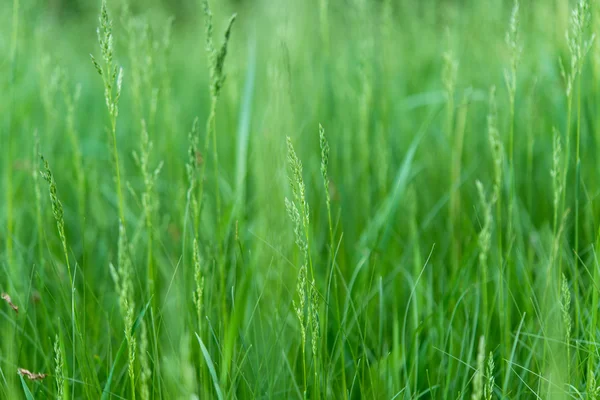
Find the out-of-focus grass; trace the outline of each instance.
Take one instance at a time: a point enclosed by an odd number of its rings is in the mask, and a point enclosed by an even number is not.
[[[13,0],[0,7],[0,155],[0,288],[18,308],[17,314],[5,300],[0,305],[0,398],[297,398],[597,398],[598,216],[599,93],[600,49],[593,39],[600,14],[584,2],[527,2],[519,6],[499,1],[349,1],[211,2],[214,53],[207,52],[206,16],[201,1],[162,6],[160,2],[108,2],[115,66],[124,68],[117,116],[107,111],[105,85],[116,94],[117,76],[103,80],[90,61],[90,52],[102,67],[106,65],[96,34],[101,6],[91,1],[72,9],[33,0]],[[222,66],[225,77],[217,100],[208,89],[231,14],[237,13]],[[32,394],[23,389],[17,368],[48,374],[43,380],[23,380]],[[39,155],[49,162],[56,191],[53,198],[39,171],[47,172]],[[560,59],[572,79],[571,92],[561,76]],[[288,159],[287,136],[297,158]],[[326,164],[322,159],[325,140],[330,148]]]

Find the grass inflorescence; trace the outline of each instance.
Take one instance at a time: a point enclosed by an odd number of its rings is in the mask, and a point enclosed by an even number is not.
[[[201,1],[197,2],[79,0],[44,2],[11,0],[0,11],[1,90],[0,185],[0,399],[117,399],[364,399],[600,399],[598,329],[600,298],[600,230],[599,107],[600,47],[595,39],[600,13],[591,0],[547,2],[438,2],[433,6],[416,2],[320,0],[316,2]]]

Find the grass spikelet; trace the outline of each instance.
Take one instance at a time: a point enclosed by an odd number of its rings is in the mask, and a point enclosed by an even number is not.
[[[140,341],[139,351],[140,367],[140,396],[142,400],[150,400],[151,397],[150,392],[151,377],[152,377],[148,356],[149,346],[148,333],[146,321],[142,320],[141,324]]]
[[[58,197],[56,184],[48,162],[42,155],[41,159],[44,165],[44,169],[41,173],[42,177],[45,179],[49,186],[49,191],[53,214],[61,243],[70,280],[74,279],[72,277],[68,254],[64,220],[64,213],[63,206]]]
[[[561,289],[560,304],[564,329],[565,333],[565,343],[567,351],[567,360],[568,370],[570,370],[570,348],[572,328],[572,320],[570,315],[571,301],[571,295],[568,282],[564,274],[562,274]]]
[[[586,37],[587,32],[591,19],[590,7],[587,0],[579,0],[576,6],[571,12],[569,27],[566,33],[566,38],[571,57],[571,84],[575,77],[580,74],[583,65],[583,61],[590,49],[596,34]]]
[[[331,213],[331,203],[329,185],[328,169],[329,159],[329,152],[330,150],[328,142],[325,136],[324,128],[319,123],[319,138],[321,153],[321,174],[323,179],[323,183],[325,191],[327,212],[328,220],[329,227],[330,251],[333,252],[333,227]]]
[[[484,315],[487,315],[488,305],[488,293],[487,289],[488,281],[488,258],[491,242],[492,214],[492,210],[494,199],[488,199],[482,184],[480,181],[476,181],[480,204],[483,216],[483,225],[479,233],[478,241],[479,249],[479,266],[481,273],[481,279]]]
[[[56,334],[54,343],[55,365],[55,372],[54,372],[57,391],[57,394],[56,398],[60,400],[67,399],[64,395],[64,358],[61,347],[59,338]]]
[[[587,36],[591,20],[590,7],[587,0],[579,0],[571,14],[569,30],[565,34],[571,57],[571,63],[569,75],[567,77],[563,67],[563,76],[567,82],[567,88],[568,115],[567,120],[567,155],[565,163],[565,180],[568,172],[570,152],[569,141],[570,131],[571,111],[573,98],[572,87],[576,80],[577,86],[577,118],[575,152],[576,169],[574,186],[575,200],[575,238],[574,249],[577,254],[579,251],[579,214],[580,196],[579,192],[580,184],[580,173],[581,163],[580,152],[581,130],[581,76],[584,60],[592,45],[596,35]],[[579,257],[575,257],[575,273],[573,277],[573,283],[575,292],[575,296],[579,297]],[[576,312],[579,312],[579,306],[576,302]]]
[[[312,398],[317,398],[320,396],[319,387],[319,357],[318,359],[319,352],[320,334],[319,311],[319,294],[316,285],[315,280],[313,279],[310,286],[310,307],[309,322],[311,326],[311,340],[314,366],[315,392]]]
[[[123,69],[114,64],[114,48],[112,28],[112,22],[109,17],[106,0],[102,0],[101,9],[99,20],[99,26],[97,29],[98,42],[100,47],[102,58],[102,65],[90,54],[92,62],[97,71],[102,78],[104,87],[104,95],[110,121],[109,140],[112,155],[112,159],[114,170],[120,220],[124,223],[125,220],[124,199],[122,190],[116,132],[117,127],[118,105],[121,94],[123,77]]]
[[[153,257],[154,237],[154,226],[153,228],[154,213],[158,208],[158,199],[154,190],[155,185],[163,165],[161,161],[152,172],[150,165],[150,154],[154,144],[150,140],[145,120],[142,120],[141,127],[141,142],[140,154],[134,152],[133,155],[136,163],[140,169],[144,183],[144,191],[142,195],[142,206],[145,217],[145,223],[148,237],[147,250],[147,272],[148,292],[153,293],[155,277]]]
[[[598,386],[596,380],[595,376],[595,372],[593,370],[589,370],[591,371],[588,371],[588,379],[587,386],[588,394],[588,398],[592,400],[596,400],[600,399],[600,386]]]
[[[118,250],[118,270],[110,263],[110,271],[114,281],[119,298],[119,307],[124,323],[125,336],[128,346],[128,374],[130,379],[131,389],[131,398],[135,400],[135,368],[136,340],[133,334],[134,315],[135,305],[134,298],[133,275],[134,274],[133,267],[129,253],[129,244],[124,226],[120,223],[119,227]]]
[[[196,308],[196,312],[199,326],[198,332],[202,332],[201,328],[202,318],[203,299],[204,281],[204,276],[202,275],[200,254],[197,239],[194,239],[193,246],[193,254],[194,276],[195,283],[196,287],[193,296],[194,304]]]
[[[192,220],[194,224],[194,230],[196,231],[199,227],[200,212],[199,205],[199,200],[195,194],[195,189],[198,185],[201,171],[200,167],[203,163],[202,155],[199,149],[198,122],[198,117],[196,117],[193,122],[191,130],[188,135],[188,161],[186,164],[186,171],[188,182],[187,200],[191,207],[192,211]]]
[[[553,162],[550,174],[552,178],[553,196],[553,204],[554,210],[553,225],[554,233],[556,233],[558,226],[558,218],[560,202],[564,188],[564,183],[561,171],[563,167],[563,154],[562,145],[559,132],[555,127],[553,130]]]
[[[310,256],[309,237],[309,206],[306,200],[306,193],[305,184],[303,178],[302,164],[295,151],[292,143],[291,138],[287,137],[288,180],[293,193],[293,200],[285,199],[286,210],[293,224],[296,244],[303,256],[303,261],[298,273],[297,290],[298,303],[293,302],[294,309],[300,322],[301,331],[305,397],[307,388],[306,357],[306,341],[307,329],[314,329],[312,313],[317,311],[312,308],[310,303],[313,294],[308,285],[308,266],[310,266],[311,278],[314,282],[315,275],[312,266],[312,260]],[[327,162],[328,159],[322,159],[322,173],[326,170]],[[306,300],[309,300],[308,309],[308,316],[305,315],[307,311],[305,308]],[[329,154],[326,150],[325,154]]]
[[[296,304],[296,300],[293,300],[293,307],[300,324],[303,367],[304,389],[305,387],[304,397],[306,397],[307,376],[306,363],[306,347],[307,323],[305,315],[305,308],[307,292],[307,269],[305,264],[302,264],[299,269],[296,287],[296,293],[299,301]]]
[[[488,358],[486,374],[486,382],[484,390],[484,396],[485,400],[492,400],[494,387],[495,386],[494,369],[495,368],[493,354],[494,353],[490,352]]]
[[[211,96],[216,99],[219,95],[226,77],[224,70],[224,64],[228,48],[228,43],[230,38],[233,25],[237,17],[237,14],[233,14],[230,18],[224,36],[224,42],[218,50],[215,48],[213,36],[212,13],[208,0],[203,0],[203,9],[206,20],[205,24],[206,44],[206,50],[210,59],[210,68]]]
[[[496,90],[495,86],[491,86],[489,94],[489,110],[487,118],[488,138],[492,155],[494,170],[493,193],[491,197],[497,201],[500,200],[502,180],[503,147],[498,127],[498,117],[496,99]]]
[[[293,200],[295,207],[299,207],[299,212],[302,224],[305,234],[306,243],[308,246],[308,237],[309,215],[310,213],[308,204],[306,200],[306,191],[304,181],[302,175],[302,163],[297,156],[292,143],[291,138],[287,137],[287,157],[289,170],[288,177],[293,195]]]
[[[484,392],[484,385],[483,381],[485,370],[485,338],[482,334],[479,339],[477,358],[476,370],[473,379],[473,390],[471,400],[481,400],[483,396]]]
[[[72,352],[73,364],[73,369],[75,369],[75,338],[76,326],[75,303],[75,288],[74,275],[72,275],[70,265],[65,232],[64,216],[64,212],[62,204],[58,197],[56,184],[48,162],[44,158],[43,156],[40,156],[44,164],[44,171],[41,171],[41,175],[45,179],[49,186],[49,190],[53,213],[62,247],[65,260],[67,267],[67,272],[69,277],[71,296],[71,324],[73,341]],[[74,386],[72,386],[72,398],[74,395]]]

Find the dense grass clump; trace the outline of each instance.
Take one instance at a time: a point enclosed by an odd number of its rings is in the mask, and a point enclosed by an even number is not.
[[[265,1],[68,1],[12,0],[0,7],[0,116],[0,399],[203,399],[207,398],[392,399],[600,399],[600,264],[596,253],[600,245],[600,45],[594,36],[600,28],[600,5],[590,0],[512,2],[490,0],[444,1],[373,0]]]

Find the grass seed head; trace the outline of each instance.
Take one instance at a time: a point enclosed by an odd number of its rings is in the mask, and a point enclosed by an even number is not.
[[[483,386],[483,381],[485,358],[485,338],[482,334],[479,339],[478,351],[477,356],[477,368],[474,375],[473,380],[473,390],[471,398],[473,400],[481,400],[483,396],[484,387]]]
[[[495,201],[499,200],[502,182],[503,146],[498,127],[498,119],[496,99],[495,93],[496,91],[495,85],[490,88],[489,99],[489,109],[487,119],[488,137],[492,154],[494,165],[494,182],[492,200]]]
[[[148,357],[149,346],[147,325],[145,320],[142,320],[141,326],[140,339],[139,353],[140,363],[140,396],[142,400],[150,400],[151,396],[150,395],[151,373],[150,365]]]
[[[312,338],[312,349],[313,355],[315,362],[318,355],[318,350],[320,335],[320,331],[319,316],[318,312],[319,308],[320,298],[316,285],[315,280],[313,279],[310,286],[310,314],[309,314],[312,333],[311,340]]]
[[[458,67],[458,62],[451,51],[449,50],[443,53],[442,81],[447,97],[451,98],[454,94],[457,79]]]
[[[572,322],[570,314],[571,299],[571,295],[568,282],[564,274],[563,273],[561,284],[561,298],[560,303],[563,321],[565,329],[565,335],[568,346],[569,344],[571,335],[572,327]]]
[[[211,95],[214,99],[218,98],[226,77],[224,70],[224,64],[228,49],[228,44],[231,36],[232,28],[237,16],[236,14],[232,15],[229,21],[225,32],[223,44],[219,50],[215,49],[212,16],[212,12],[208,0],[204,0],[202,4],[205,17],[206,50],[208,54],[210,64],[209,69],[211,85],[210,87]]]
[[[58,334],[55,337],[54,345],[55,361],[55,378],[57,389],[57,399],[61,400],[64,396],[64,373],[63,375],[64,367],[64,359],[62,351],[60,344],[60,340]]]
[[[495,384],[494,371],[495,366],[494,363],[493,353],[490,351],[488,358],[486,376],[486,384],[484,390],[484,396],[485,400],[492,400],[493,392]]]
[[[198,323],[201,323],[201,319],[203,303],[204,277],[202,273],[200,253],[197,240],[198,239],[194,238],[193,247],[193,254],[194,276],[196,288],[193,298],[196,309]]]

